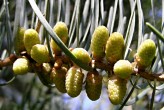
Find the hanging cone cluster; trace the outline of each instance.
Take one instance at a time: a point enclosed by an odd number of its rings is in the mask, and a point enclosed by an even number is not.
[[[106,66],[110,67],[106,70],[108,74],[107,81],[107,88],[109,99],[111,103],[116,105],[121,104],[125,96],[127,88],[127,82],[130,78],[131,74],[134,72],[134,68],[140,70],[144,70],[150,66],[155,56],[156,48],[154,41],[150,39],[144,41],[140,46],[137,51],[133,64],[127,60],[123,59],[125,46],[124,42],[124,38],[122,34],[118,32],[114,32],[110,34],[108,30],[105,26],[98,26],[94,31],[91,40],[90,49],[92,56],[84,49],[79,47],[77,48],[69,49],[73,56],[77,59],[76,60],[87,66],[91,66],[92,70],[88,71],[84,75],[83,69],[79,67],[65,55],[55,41],[52,38],[50,42],[50,47],[53,52],[53,58],[50,58],[49,53],[47,46],[41,43],[38,32],[33,29],[29,29],[25,30],[24,28],[19,28],[17,35],[14,40],[15,42],[14,47],[16,54],[20,57],[13,63],[13,71],[15,75],[21,75],[25,74],[29,72],[35,72],[38,76],[40,80],[45,86],[52,87],[53,84],[57,90],[62,93],[67,93],[71,97],[76,97],[80,94],[83,89],[85,89],[87,95],[90,100],[94,101],[99,99],[101,95],[101,91],[103,83],[103,77],[98,70],[103,68],[97,68],[96,63],[103,64],[101,63],[106,63]],[[53,29],[55,33],[65,45],[67,45],[68,39],[68,30],[67,25],[63,22],[57,22]],[[21,53],[25,51],[25,53]]]

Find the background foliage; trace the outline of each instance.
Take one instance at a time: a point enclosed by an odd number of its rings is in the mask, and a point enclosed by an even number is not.
[[[91,37],[94,30],[98,25],[106,25],[110,33],[117,31],[124,35],[126,46],[124,58],[133,61],[133,57],[138,47],[144,39],[151,38],[156,42],[158,48],[156,54],[156,58],[151,69],[153,73],[162,73],[164,68],[163,57],[163,50],[164,52],[163,42],[158,38],[159,36],[151,32],[151,31],[145,23],[149,22],[159,30],[161,35],[163,35],[164,7],[164,1],[160,0],[155,1],[151,0],[142,1],[138,0],[114,0],[116,1],[110,0],[36,0],[36,3],[48,22],[52,28],[58,21],[63,21],[69,26],[69,37],[70,37],[68,45],[70,47],[82,47],[89,51]],[[0,109],[5,110],[44,110],[81,110],[88,110],[95,109],[93,110],[116,109],[120,109],[125,105],[124,109],[132,109],[136,110],[140,109],[144,110],[149,109],[161,109],[164,105],[164,93],[163,89],[164,87],[163,82],[153,81],[151,82],[145,79],[136,77],[132,77],[128,84],[128,90],[122,107],[121,105],[115,106],[111,104],[108,98],[105,83],[103,86],[102,93],[100,99],[96,101],[89,100],[86,95],[84,89],[77,98],[71,98],[66,94],[61,94],[54,88],[48,88],[43,85],[35,74],[30,73],[23,76],[14,76],[12,70],[12,66],[7,66],[0,69]],[[34,0],[1,0],[0,5],[0,54],[2,60],[7,57],[12,53],[14,53],[13,46],[13,40],[19,26],[26,28],[35,28],[39,19],[44,21],[40,15],[35,15],[36,9],[30,7],[35,4]],[[46,23],[44,22],[39,33],[43,43],[45,44],[46,38],[55,37]],[[132,51],[128,51],[130,47]]]

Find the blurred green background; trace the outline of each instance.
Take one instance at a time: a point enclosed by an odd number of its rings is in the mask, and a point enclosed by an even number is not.
[[[155,26],[163,34],[163,24],[164,2],[161,0],[136,0],[136,2],[133,0],[66,0],[35,0],[41,12],[45,14],[47,20],[52,28],[56,23],[58,21],[62,21],[68,24],[70,41],[69,42],[69,47],[75,47],[79,43],[79,46],[84,48],[90,52],[89,46],[92,34],[94,29],[99,25],[104,25],[108,27],[110,33],[117,31],[121,32],[125,36],[129,36],[131,38],[129,46],[132,50],[132,52],[128,52],[126,59],[133,61],[133,56],[137,49],[137,45],[141,42],[138,36],[140,36],[144,39],[150,38],[157,42],[156,37],[145,24],[145,22],[149,22]],[[78,97],[72,98],[66,94],[62,94],[55,88],[49,88],[43,85],[38,78],[35,73],[29,73],[22,76],[18,76],[10,83],[4,86],[0,86],[0,110],[115,110],[119,109],[120,105],[116,106],[111,104],[108,98],[107,89],[104,83],[100,99],[96,101],[92,101],[88,98],[84,88]],[[29,0],[0,0],[0,53],[2,60],[7,57],[10,53],[14,53],[13,46],[13,41],[17,27],[20,26],[26,29],[36,27],[37,18],[35,14],[28,1]],[[135,89],[132,95],[131,99],[135,97],[140,93],[143,94],[143,90],[147,90],[145,94],[138,101],[131,105],[126,106],[122,109],[127,110],[148,110],[151,103],[152,89],[148,89],[149,85],[148,81],[144,79],[140,78],[137,85],[142,89]],[[12,66],[8,66],[0,69],[0,81],[1,85],[12,79],[14,76],[12,70]],[[154,110],[160,110],[164,105],[164,93],[163,88],[158,91],[154,98]],[[160,59],[156,60],[157,64],[153,66],[152,71],[155,72],[163,72],[162,65]],[[45,36],[49,36],[47,32],[42,26],[40,32],[40,34],[43,43],[45,40]],[[127,95],[133,86],[129,81]],[[162,56],[164,50],[162,41],[160,42],[161,46]],[[162,85],[162,82],[157,82],[157,85]],[[79,42],[75,39],[79,35]],[[132,81],[135,81],[136,78],[131,77]],[[131,22],[130,28],[128,30],[128,26]],[[134,17],[132,15],[134,7]],[[129,20],[132,16],[132,22]]]

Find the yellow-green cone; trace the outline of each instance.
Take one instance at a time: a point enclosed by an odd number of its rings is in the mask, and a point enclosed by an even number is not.
[[[113,67],[114,74],[121,78],[125,79],[129,78],[133,71],[133,68],[131,63],[127,60],[121,60],[117,61],[114,65],[114,69]]]
[[[51,73],[51,78],[52,82],[56,85],[55,86],[60,92],[65,93],[66,93],[66,89],[65,85],[66,75],[67,69],[63,67],[59,69],[56,69],[54,67]]]
[[[95,30],[92,36],[90,48],[91,48],[91,51],[94,59],[97,60],[101,60],[105,55],[105,47],[107,40],[109,36],[109,32],[107,28],[104,26],[98,26]]]
[[[18,58],[13,64],[13,71],[15,75],[22,75],[27,73],[27,71],[28,73],[30,69],[29,60],[26,58]]]
[[[71,51],[72,53],[77,59],[85,64],[89,64],[91,61],[91,59],[88,52],[84,49],[82,48],[76,48]]]
[[[23,27],[19,27],[21,28],[18,28],[18,30],[17,34],[14,39],[14,49],[17,55],[18,55],[23,51],[25,50],[24,41],[24,35],[25,29]]]
[[[89,99],[91,99],[93,101],[97,100],[97,98],[98,100],[101,94],[102,84],[102,76],[100,75],[99,74],[97,71],[91,71],[93,72],[89,72],[87,75],[86,80],[86,87],[85,85],[87,95]]]
[[[40,44],[40,41],[39,36],[36,30],[32,29],[27,29],[24,34],[24,44],[28,54],[30,54],[31,48],[36,44]]]
[[[57,22],[53,29],[54,31],[58,36],[64,44],[66,44],[68,39],[68,30],[67,25],[63,22]],[[50,42],[50,43],[53,50],[56,55],[59,55],[61,53],[61,49],[60,48],[55,42],[52,38]]]
[[[156,46],[153,40],[149,39],[148,39],[143,42],[142,43],[138,49],[137,51],[136,58],[137,64],[139,67],[140,68],[145,68],[151,65],[152,62],[155,56],[156,48]]]
[[[31,56],[31,58],[35,60],[36,62],[41,64],[42,63],[46,63],[50,61],[49,52],[46,46],[41,44],[37,44],[33,46],[31,50],[31,54],[30,52]]]
[[[75,67],[71,67],[68,71],[66,75],[66,89],[69,96],[74,97],[78,96],[80,93],[82,89],[82,87],[84,75],[80,70],[79,68]]]
[[[108,85],[108,95],[110,100],[112,104],[116,105],[121,103],[126,93],[126,89],[127,91],[126,85],[127,81],[116,76],[113,76],[109,78]]]
[[[106,47],[105,54],[106,52],[106,58],[109,63],[113,64],[117,61],[123,58],[124,50],[124,39],[122,35],[123,34],[117,33],[119,32],[115,32],[111,34],[107,42]]]

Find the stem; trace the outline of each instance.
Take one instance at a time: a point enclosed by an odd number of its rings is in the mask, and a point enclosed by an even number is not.
[[[146,24],[151,30],[155,35],[157,35],[158,38],[163,42],[164,42],[164,38],[162,34],[152,25],[150,23],[146,22]]]
[[[14,75],[9,81],[2,83],[0,83],[0,86],[4,86],[9,84],[14,81],[16,77]]]
[[[153,110],[153,105],[155,96],[156,88],[156,79],[154,79],[154,86],[152,94],[151,102],[150,106],[150,110]]]

